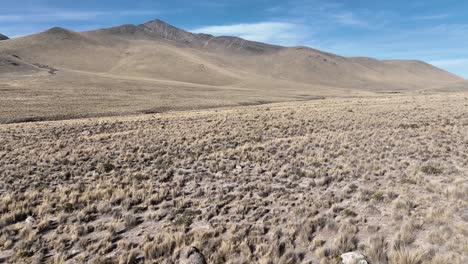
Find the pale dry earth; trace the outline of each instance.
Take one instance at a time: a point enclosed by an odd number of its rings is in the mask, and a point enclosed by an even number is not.
[[[371,263],[468,263],[468,93],[432,95],[394,95],[385,97],[333,99],[158,114],[5,125],[0,126],[0,261],[15,263],[41,261],[52,263],[178,263],[181,248],[195,245],[210,263],[339,263],[339,254],[350,251],[358,251],[366,255]]]

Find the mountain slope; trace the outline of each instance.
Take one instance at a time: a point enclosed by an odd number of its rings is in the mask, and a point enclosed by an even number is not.
[[[6,36],[0,33],[0,41],[4,40],[8,40],[9,38]]]
[[[198,84],[217,85],[255,84],[261,81],[276,79],[296,83],[369,90],[412,90],[445,85],[462,81],[462,79],[425,63],[412,61],[381,61],[369,58],[348,58],[305,47],[290,48],[249,41],[234,37],[217,37],[206,34],[196,34],[177,28],[159,20],[154,20],[140,25],[128,25],[80,33],[60,28],[53,28],[45,32],[12,40],[0,45],[0,52],[8,54],[17,54],[31,62],[46,64],[61,68],[82,71],[108,73],[137,77],[179,81]]]
[[[224,65],[229,65],[234,68],[240,68],[257,74],[301,82],[351,86],[369,82],[387,83],[392,86],[397,86],[407,87],[437,83],[454,82],[463,81],[459,77],[422,62],[410,61],[381,61],[370,58],[346,58],[305,47],[289,48],[249,41],[234,37],[216,37],[206,34],[195,34],[179,29],[160,20],[155,20],[136,26],[126,25],[106,31],[118,36],[133,37],[137,34],[141,38],[152,38],[168,41],[180,47],[186,47],[208,52],[212,54],[222,55],[214,58]],[[132,34],[122,34],[123,32]]]
[[[14,77],[15,76],[19,76],[32,75],[45,72],[45,68],[40,68],[41,65],[35,65],[28,63],[24,61],[19,57],[15,55],[15,56],[4,55],[0,54],[0,77],[10,76]]]
[[[84,32],[77,32],[57,27],[40,33],[0,42],[0,101],[0,123],[26,118],[43,119],[145,112],[156,112],[171,109],[187,109],[297,100],[307,100],[328,97],[366,96],[389,92],[433,92],[466,91],[468,86],[465,80],[426,63],[418,61],[383,61],[370,58],[349,58],[306,47],[283,47],[245,40],[235,37],[217,37],[206,34],[195,34],[172,26],[159,20],[155,20],[139,25],[127,25]]]

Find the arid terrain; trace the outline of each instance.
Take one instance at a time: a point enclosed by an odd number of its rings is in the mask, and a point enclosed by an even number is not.
[[[362,57],[345,57],[306,47],[283,47],[231,37],[192,33],[157,20],[141,24],[77,32],[57,27],[36,34],[10,39],[0,33],[0,263],[115,263],[248,264],[342,263],[349,252],[359,253],[369,264],[468,264],[468,81],[424,62],[415,60],[380,60]]]
[[[155,20],[139,25],[123,25],[117,27],[84,32],[78,32],[56,27],[37,34],[0,41],[0,123],[9,123],[44,120],[59,120],[83,117],[108,116],[164,112],[169,110],[202,109],[224,106],[252,105],[273,102],[300,101],[320,98],[366,96],[387,93],[419,93],[468,91],[466,80],[421,61],[409,60],[382,60],[360,57],[345,57],[306,47],[284,47],[249,41],[234,37],[217,37],[205,34],[195,34],[172,26],[160,20]]]
[[[0,262],[29,263],[44,261],[51,263],[179,263],[186,246],[195,246],[209,263],[340,263],[340,254],[351,251],[362,252],[371,263],[468,263],[468,93],[427,95],[395,95],[360,98],[341,98],[206,110],[185,111],[132,116],[0,125]]]

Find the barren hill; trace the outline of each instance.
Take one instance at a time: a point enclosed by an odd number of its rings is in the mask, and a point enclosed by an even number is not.
[[[6,36],[0,33],[0,41],[4,40],[8,40],[9,38]]]
[[[0,76],[3,80],[2,86],[9,91],[15,86],[15,96],[4,92],[4,98],[15,97],[22,92],[29,100],[31,85],[41,100],[47,97],[51,105],[57,97],[85,105],[90,101],[85,99],[93,93],[96,103],[83,109],[84,113],[69,110],[64,104],[59,110],[52,107],[50,111],[39,110],[41,116],[49,116],[53,110],[55,116],[89,115],[145,111],[149,109],[190,108],[255,103],[269,101],[283,101],[333,96],[363,95],[378,92],[410,92],[426,90],[444,91],[449,88],[465,89],[465,80],[421,61],[382,61],[370,58],[348,58],[305,47],[284,47],[250,41],[235,37],[217,37],[206,34],[196,34],[177,28],[159,20],[155,20],[139,25],[127,25],[84,32],[76,32],[58,27],[36,34],[0,42]],[[9,114],[15,116],[21,116],[29,109],[23,108],[20,114]],[[46,86],[49,94],[43,95]],[[118,107],[109,101],[117,102]]]

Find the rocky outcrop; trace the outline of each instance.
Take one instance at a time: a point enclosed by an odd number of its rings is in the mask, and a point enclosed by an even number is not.
[[[368,263],[365,256],[360,253],[356,252],[349,252],[341,255],[342,264],[368,264]]]
[[[204,256],[203,255],[197,248],[193,247],[187,247],[182,250],[179,263],[182,264],[206,264],[206,261]]]
[[[9,38],[6,36],[0,33],[0,41],[4,40],[8,40]]]

